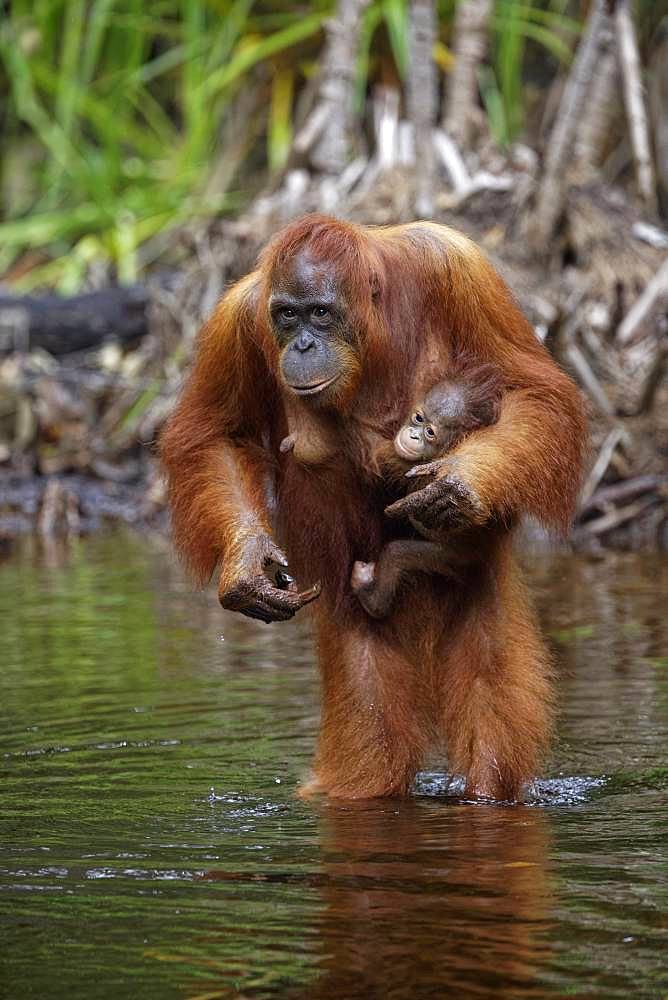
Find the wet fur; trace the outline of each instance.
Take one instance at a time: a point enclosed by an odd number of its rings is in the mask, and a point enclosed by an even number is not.
[[[550,662],[512,551],[511,536],[520,514],[531,514],[548,527],[565,533],[572,516],[580,480],[585,427],[580,394],[535,337],[503,282],[473,243],[454,230],[424,222],[392,228],[365,228],[321,216],[309,216],[287,227],[264,250],[257,269],[228,292],[201,333],[194,366],[160,441],[176,544],[199,582],[205,582],[221,562],[221,586],[243,574],[254,534],[274,531],[302,585],[321,578],[324,592],[313,606],[323,693],[321,728],[311,789],[347,798],[406,794],[427,753],[446,742],[452,770],[466,774],[469,793],[512,798],[535,772],[551,731],[552,691]],[[442,578],[424,578],[418,594],[406,591],[387,620],[370,620],[350,589],[350,574],[354,560],[375,561],[383,545],[407,530],[385,516],[384,507],[401,495],[373,463],[380,443],[391,441],[411,403],[439,379],[455,371],[461,357],[498,366],[506,386],[497,423],[471,432],[452,452],[452,471],[481,499],[491,516],[486,526],[469,530],[472,558],[457,586]],[[269,324],[267,297],[276,270],[304,251],[334,267],[347,302],[360,368],[342,383],[330,407],[336,432],[336,460],[314,468],[279,450],[288,430],[285,393],[278,376],[278,352]]]

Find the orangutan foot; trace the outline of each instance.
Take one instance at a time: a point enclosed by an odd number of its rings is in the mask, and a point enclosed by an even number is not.
[[[351,586],[354,592],[359,595],[360,591],[367,591],[373,589],[375,581],[375,562],[366,563],[361,561],[355,561],[351,576]]]
[[[351,576],[351,586],[360,603],[369,615],[374,618],[384,618],[388,613],[393,593],[388,591],[387,587],[379,587],[376,575],[376,562],[367,563],[358,561],[354,564]]]

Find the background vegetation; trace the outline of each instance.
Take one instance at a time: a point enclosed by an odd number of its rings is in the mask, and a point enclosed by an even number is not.
[[[0,28],[0,109],[3,137],[0,201],[0,271],[25,288],[46,282],[67,293],[77,289],[93,262],[125,282],[132,282],[163,246],[155,237],[185,220],[238,210],[269,176],[278,174],[288,161],[295,125],[318,68],[324,42],[323,24],[332,11],[332,0],[271,4],[263,0],[63,0],[13,0]],[[569,63],[579,37],[586,6],[564,0],[496,0],[491,26],[490,50],[479,79],[491,134],[505,146],[536,126],[534,111],[553,77]],[[378,80],[402,85],[409,59],[409,6],[406,0],[376,0],[364,11],[355,80],[357,112],[363,118],[366,94]],[[434,57],[442,86],[452,64],[451,41],[455,0],[440,0]],[[643,0],[639,10],[641,42],[647,44],[660,18],[660,4]]]

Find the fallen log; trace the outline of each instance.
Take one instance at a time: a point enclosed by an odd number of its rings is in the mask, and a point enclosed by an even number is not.
[[[147,313],[148,296],[145,289],[139,286],[124,287],[117,286],[68,298],[55,295],[31,296],[17,296],[0,293],[0,354],[18,350],[27,352],[38,347],[56,356],[95,347],[111,338],[127,343],[143,337],[148,332]]]
[[[660,504],[660,497],[653,495],[639,499],[621,508],[613,508],[601,516],[578,527],[577,534],[581,536],[585,535],[600,536],[637,518],[651,507]]]
[[[636,498],[641,494],[652,493],[666,489],[668,485],[668,478],[656,475],[645,475],[636,477],[607,486],[599,488],[583,505],[580,512],[580,516],[596,509],[604,509],[622,501],[630,500]]]

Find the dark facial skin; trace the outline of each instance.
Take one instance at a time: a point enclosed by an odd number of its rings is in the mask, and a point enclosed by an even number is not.
[[[274,277],[269,298],[269,308],[273,330],[281,350],[281,372],[288,389],[296,395],[317,397],[330,395],[340,378],[348,372],[347,356],[352,350],[352,337],[348,326],[346,305],[337,283],[332,264],[314,262],[307,254],[299,254]]]
[[[400,457],[408,461],[430,461],[451,447],[456,437],[466,429],[467,403],[465,394],[455,383],[443,382],[429,392],[422,403],[416,407],[409,421],[400,429],[395,438],[395,450]]]

